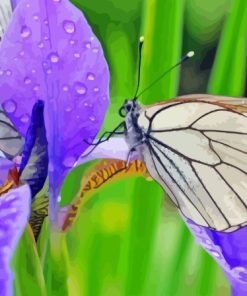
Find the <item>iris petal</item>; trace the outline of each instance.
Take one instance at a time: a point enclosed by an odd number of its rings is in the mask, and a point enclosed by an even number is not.
[[[12,283],[13,277],[9,266],[11,258],[15,249],[17,243],[25,227],[29,217],[31,194],[30,189],[28,185],[24,185],[22,186],[10,191],[4,195],[0,197],[0,285],[1,295],[5,296],[12,295]]]
[[[8,27],[0,46],[0,70],[2,74],[0,84],[1,102],[5,111],[15,126],[21,134],[25,135],[30,121],[31,111],[33,105],[37,99],[45,100],[45,120],[49,145],[49,169],[50,191],[55,203],[61,183],[64,177],[74,164],[78,157],[88,146],[82,139],[94,139],[102,124],[108,104],[108,98],[109,74],[108,69],[101,46],[81,12],[67,0],[60,1],[26,0],[21,0],[15,9],[15,13]]]

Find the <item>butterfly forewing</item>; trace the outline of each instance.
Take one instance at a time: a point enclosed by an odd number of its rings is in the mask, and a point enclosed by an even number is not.
[[[150,173],[156,181],[160,183],[183,214],[198,224],[222,231],[232,231],[244,225],[247,221],[247,109],[244,99],[238,99],[205,95],[193,95],[181,97],[169,102],[151,106],[144,108],[138,119],[138,125],[146,135],[146,143],[142,151],[145,162]]]

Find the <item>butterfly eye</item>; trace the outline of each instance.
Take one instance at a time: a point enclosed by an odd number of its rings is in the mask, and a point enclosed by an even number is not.
[[[124,106],[122,106],[119,110],[119,115],[122,117],[126,117],[126,111]]]
[[[125,110],[128,112],[130,112],[132,108],[132,105],[128,104],[125,106]]]

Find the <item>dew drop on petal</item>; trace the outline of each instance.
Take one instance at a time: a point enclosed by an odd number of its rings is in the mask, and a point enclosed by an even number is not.
[[[75,40],[71,40],[68,42],[72,45],[76,44],[75,43]]]
[[[95,121],[95,117],[94,116],[90,116],[89,118],[91,121]]]
[[[6,74],[7,76],[11,76],[12,75],[12,71],[10,70],[6,70]]]
[[[63,162],[63,165],[66,167],[73,167],[74,163],[75,165],[76,159],[76,158],[72,156],[68,156],[70,157],[66,157]]]
[[[80,95],[82,95],[86,93],[87,92],[87,88],[86,87],[83,83],[79,82],[78,81],[75,85],[75,91]]]
[[[95,75],[92,73],[88,73],[87,75],[87,79],[91,81],[93,81],[95,79]]]
[[[26,26],[22,26],[21,30],[21,34],[22,38],[27,38],[31,36],[31,29],[30,28]]]
[[[89,49],[91,48],[91,43],[90,42],[86,42],[85,45],[86,48]]]
[[[52,72],[52,70],[51,69],[47,69],[46,72],[46,74],[50,75]]]
[[[10,99],[3,103],[3,107],[6,112],[9,113],[14,113],[16,110],[16,106],[17,108],[15,101],[14,101]]]
[[[20,117],[20,121],[23,123],[27,123],[29,121],[30,117],[28,114],[25,114]]]
[[[58,3],[62,1],[60,0],[53,0],[53,1]]]
[[[24,51],[20,51],[19,54],[19,56],[24,56],[25,52],[24,54]]]
[[[40,86],[37,84],[35,85],[34,85],[33,89],[34,91],[38,91]]]
[[[59,56],[56,52],[52,52],[51,54],[50,52],[49,58],[52,63],[57,63],[59,60]]]
[[[37,15],[33,15],[33,19],[36,21],[38,21],[39,20],[39,16]]]
[[[69,107],[68,107],[64,110],[67,112],[71,112],[73,110]]]
[[[74,52],[74,57],[78,59],[78,57],[79,59],[81,55],[79,54],[81,53],[76,52],[75,54]]]
[[[29,77],[25,77],[24,80],[25,85],[26,84],[30,84],[31,83],[31,79]]]
[[[66,33],[71,34],[73,34],[75,31],[75,26],[74,22],[66,20],[63,22],[63,27]]]
[[[0,70],[0,75],[1,77],[4,73],[4,71],[2,70]]]
[[[93,53],[98,53],[99,49],[97,48],[95,48],[91,51],[93,51]]]
[[[97,88],[96,86],[93,90],[94,92],[98,92],[99,90],[98,86]]]
[[[43,42],[39,42],[38,45],[39,48],[44,48],[44,43]]]
[[[44,22],[45,25],[48,25],[49,23],[47,19],[45,19]]]
[[[49,37],[48,36],[44,36],[43,39],[47,41],[48,39],[49,41]]]
[[[36,70],[34,69],[31,70],[32,73],[36,73]]]
[[[64,92],[67,92],[69,89],[68,85],[64,85],[62,88]]]

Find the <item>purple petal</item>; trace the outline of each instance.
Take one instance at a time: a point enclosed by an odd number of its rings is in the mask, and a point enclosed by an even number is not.
[[[25,140],[25,145],[23,151],[22,160],[19,172],[21,176],[21,180],[28,184],[31,188],[32,198],[41,190],[44,184],[47,177],[48,171],[48,152],[45,126],[44,125],[44,119],[43,115],[44,107],[44,103],[41,99],[35,103],[32,111],[31,122],[29,127],[27,133]]]
[[[31,198],[30,193],[30,189],[28,185],[24,185],[7,193],[0,197],[0,287],[1,295],[12,295],[12,281],[13,277],[9,266],[12,255],[15,249],[17,243],[25,227],[29,217],[30,203]]]
[[[97,159],[118,159],[126,161],[128,157],[129,151],[130,150],[125,138],[118,137],[116,138],[111,138],[107,141],[100,144],[94,149],[93,150],[93,146],[88,148],[81,156],[75,166],[77,166],[86,162]],[[131,153],[129,161],[134,161],[132,160],[138,159],[138,155],[135,153]]]
[[[0,46],[0,90],[1,96],[0,101],[8,115],[21,134],[25,136],[30,119],[31,109],[37,99],[45,100],[45,120],[49,145],[50,168],[49,166],[50,186],[53,190],[52,195],[57,198],[59,187],[67,171],[71,168],[78,157],[87,147],[82,139],[94,139],[101,126],[108,104],[108,92],[109,76],[108,69],[101,46],[81,12],[67,0],[56,1],[52,0],[21,0],[16,8],[11,22]]]
[[[226,233],[224,232],[215,231],[206,227],[200,226],[194,223],[183,215],[181,214],[191,232],[195,236],[196,240],[218,263],[225,273],[232,287],[233,295],[247,295],[247,225],[235,231]]]
[[[3,184],[6,179],[8,175],[9,170],[13,168],[13,162],[5,158],[0,157],[0,187]]]
[[[17,5],[20,1],[21,0],[10,0],[13,11]]]

